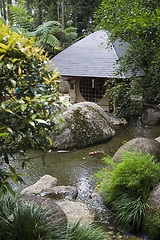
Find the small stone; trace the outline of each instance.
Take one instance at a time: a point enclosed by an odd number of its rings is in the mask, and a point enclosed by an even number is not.
[[[85,204],[79,202],[75,202],[66,200],[64,201],[58,201],[57,203],[62,209],[66,215],[68,220],[68,223],[74,223],[78,221],[79,221],[83,224],[87,224],[88,225],[94,222],[94,220],[95,216],[89,211]]]

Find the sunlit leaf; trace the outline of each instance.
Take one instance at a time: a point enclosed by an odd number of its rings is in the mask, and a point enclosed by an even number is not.
[[[21,104],[21,109],[23,113],[26,109],[28,105],[29,104]]]
[[[21,67],[19,66],[18,70],[18,74],[21,75],[22,71]]]
[[[2,109],[5,109],[5,103],[3,101],[1,104]]]
[[[35,119],[33,120],[39,123],[42,123],[48,125],[48,124],[45,120],[41,119]]]
[[[35,127],[35,123],[33,121],[29,120],[28,122],[31,126]]]
[[[5,138],[9,136],[9,133],[5,133],[7,132],[3,133],[0,133],[0,137]]]
[[[15,169],[10,165],[9,166],[10,171],[14,174],[16,173]]]

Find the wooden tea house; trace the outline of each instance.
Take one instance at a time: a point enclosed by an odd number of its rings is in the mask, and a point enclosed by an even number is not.
[[[109,111],[109,97],[105,94],[107,86],[105,85],[106,79],[111,78],[117,78],[122,79],[131,77],[131,73],[123,73],[120,75],[114,74],[119,67],[117,61],[122,55],[125,52],[128,45],[127,43],[121,44],[118,40],[112,44],[109,41],[107,32],[100,30],[93,33],[75,43],[61,52],[51,59],[54,67],[52,68],[57,68],[63,80],[69,82],[69,94],[72,102],[76,103],[79,102],[88,101],[96,103],[101,106],[104,110]]]

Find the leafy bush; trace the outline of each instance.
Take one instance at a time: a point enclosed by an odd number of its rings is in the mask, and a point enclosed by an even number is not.
[[[144,154],[140,152],[124,152],[123,159],[124,160],[120,163],[111,162],[113,161],[109,158],[105,158],[104,161],[108,164],[108,168],[105,168],[97,173],[96,175],[98,186],[102,193],[103,198],[106,203],[110,205],[114,212],[117,221],[125,225],[132,225],[136,230],[140,229],[142,221],[148,207],[146,202],[150,193],[153,188],[160,180],[160,165],[154,162],[154,158],[148,154]]]
[[[33,39],[28,40],[27,38],[20,34],[11,31],[8,26],[3,24],[0,21],[0,89],[1,87],[0,96],[0,156],[1,158],[0,162],[4,161],[9,165],[9,159],[16,153],[24,153],[29,147],[43,149],[41,150],[48,149],[52,146],[52,133],[55,128],[55,116],[59,110],[60,101],[59,100],[59,94],[57,90],[56,80],[58,76],[58,72],[52,72],[46,64],[48,60],[43,53],[43,49],[36,47]],[[4,171],[4,168],[0,169],[0,197],[5,189],[11,190],[8,180],[10,178],[15,182],[20,179],[14,169],[11,166],[8,171]]]

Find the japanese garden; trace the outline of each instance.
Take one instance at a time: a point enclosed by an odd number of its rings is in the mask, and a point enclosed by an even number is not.
[[[158,0],[153,1],[147,0],[116,0],[53,0],[0,0],[0,240],[111,240],[115,239],[132,240],[160,240],[160,235],[160,4]]]

